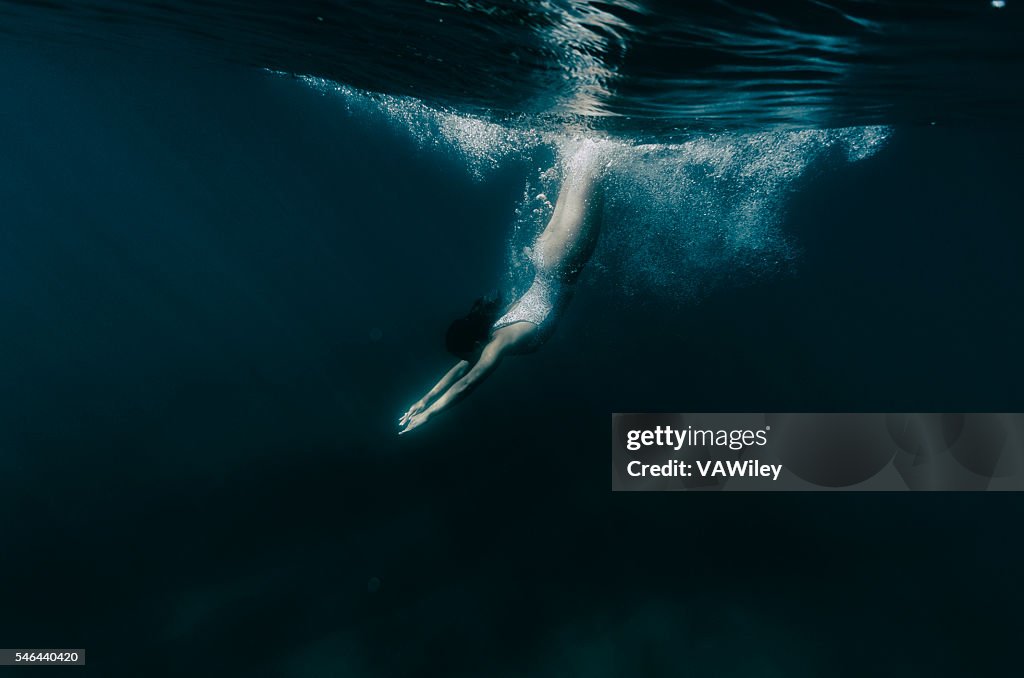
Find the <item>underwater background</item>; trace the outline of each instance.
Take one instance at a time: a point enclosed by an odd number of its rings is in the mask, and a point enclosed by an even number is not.
[[[1021,354],[1021,13],[1017,3],[963,2],[626,2],[43,2],[0,2],[0,535],[0,646],[86,648],[89,675],[346,676],[1007,675],[1021,629],[1021,499],[1012,493],[612,494],[607,475],[612,411],[1021,411],[1024,364]],[[602,140],[611,161],[601,239],[571,305],[542,351],[509,362],[457,408],[406,437],[396,436],[397,417],[448,368],[443,330],[483,292],[521,289],[521,249],[548,218],[559,187],[559,154],[583,136]]]

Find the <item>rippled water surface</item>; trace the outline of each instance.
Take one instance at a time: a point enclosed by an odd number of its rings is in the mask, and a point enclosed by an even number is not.
[[[249,65],[329,78],[361,89],[420,98],[433,105],[491,116],[540,115],[586,121],[588,125],[662,137],[698,130],[786,125],[804,127],[907,123],[950,123],[1006,118],[1024,102],[1020,79],[1023,14],[1012,0],[1001,7],[986,1],[781,0],[777,2],[633,0],[610,2],[575,0],[354,0],[347,2],[183,2],[9,1],[0,2],[0,31],[15,39],[102,43],[112,49],[124,44],[154,49],[169,48],[187,38],[190,50]]]

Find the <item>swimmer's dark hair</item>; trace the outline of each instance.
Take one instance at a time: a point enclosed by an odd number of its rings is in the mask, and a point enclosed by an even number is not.
[[[502,309],[502,301],[500,295],[493,293],[475,300],[469,313],[465,316],[457,319],[450,324],[445,337],[446,347],[450,353],[464,360],[474,361],[487,343],[490,335],[491,326],[498,317]]]

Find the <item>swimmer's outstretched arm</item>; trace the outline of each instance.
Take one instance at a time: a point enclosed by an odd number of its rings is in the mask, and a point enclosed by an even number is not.
[[[424,411],[404,419],[406,426],[397,434],[407,433],[422,425],[439,412],[454,405],[465,396],[498,367],[506,350],[523,334],[520,330],[513,333],[497,335],[484,347],[476,364],[463,376],[453,384]]]
[[[406,413],[399,419],[399,426],[405,426],[409,419],[423,411],[427,407],[439,396],[447,390],[455,381],[464,376],[470,367],[470,363],[465,360],[460,360],[441,378],[433,388],[418,401],[412,405]]]

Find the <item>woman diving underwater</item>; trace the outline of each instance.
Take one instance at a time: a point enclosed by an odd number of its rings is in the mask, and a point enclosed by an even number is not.
[[[523,295],[505,309],[497,299],[478,299],[468,315],[453,322],[446,333],[446,347],[460,359],[430,391],[408,409],[399,421],[400,434],[408,433],[463,398],[495,369],[505,356],[535,351],[550,335],[560,313],[570,300],[575,284],[597,241],[602,198],[598,180],[606,164],[601,160],[598,143],[585,141],[562,162],[562,185],[550,220],[531,246],[523,250],[534,270],[533,282]]]

